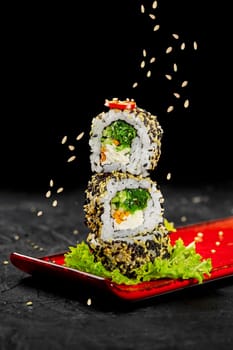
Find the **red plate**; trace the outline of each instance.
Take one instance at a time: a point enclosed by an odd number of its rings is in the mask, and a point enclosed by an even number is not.
[[[89,286],[102,289],[115,296],[123,300],[133,301],[137,301],[194,286],[198,285],[197,281],[193,279],[181,280],[163,279],[147,282],[143,282],[136,285],[121,285],[114,283],[107,279],[64,266],[64,253],[41,257],[37,258],[13,252],[10,256],[11,263],[21,270],[31,275],[47,276],[67,280],[72,283],[84,283]],[[204,258],[211,258],[213,268],[210,276],[206,277],[202,284],[224,278],[233,276],[233,217],[226,218],[189,225],[184,227],[179,227],[176,232],[171,233],[171,237],[172,243],[180,237],[184,242],[186,246],[194,240],[196,241],[196,251]]]

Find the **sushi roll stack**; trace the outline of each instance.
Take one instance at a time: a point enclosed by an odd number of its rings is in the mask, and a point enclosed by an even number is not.
[[[169,257],[169,235],[164,223],[163,195],[155,182],[149,176],[149,171],[155,169],[161,153],[161,145],[162,129],[155,116],[137,107],[134,101],[121,101],[115,99],[105,103],[110,110],[101,113],[92,120],[89,143],[91,151],[90,160],[93,174],[87,185],[84,208],[86,224],[90,230],[87,241],[97,261],[101,261],[107,269],[111,270],[118,268],[120,272],[129,277],[133,277],[134,269],[147,262],[152,261],[157,257],[165,258]]]

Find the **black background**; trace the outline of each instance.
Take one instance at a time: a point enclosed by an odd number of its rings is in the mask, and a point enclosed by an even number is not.
[[[2,80],[3,87],[0,137],[1,187],[27,190],[44,188],[52,177],[58,183],[67,187],[74,188],[85,182],[90,174],[88,136],[91,119],[104,109],[104,99],[113,97],[126,98],[134,98],[139,106],[158,116],[164,131],[161,159],[157,168],[152,175],[161,182],[166,181],[167,172],[171,172],[173,182],[180,183],[223,181],[232,178],[232,143],[230,82],[232,73],[230,51],[231,34],[230,30],[229,9],[215,6],[211,1],[160,1],[156,11],[151,10],[151,1],[144,1],[146,14],[140,14],[141,1],[129,0],[116,1],[87,1],[74,4],[57,3],[52,5],[38,3],[8,6],[4,12]],[[139,65],[142,59],[142,48],[147,49],[148,57],[155,56],[157,60],[152,69],[152,77],[148,80]],[[181,91],[181,100],[176,100],[171,94],[178,89],[182,80],[189,80],[189,85]],[[164,75],[169,74],[173,63],[178,63],[178,70],[172,81],[165,80]],[[76,146],[75,152],[69,151],[66,145],[61,145],[61,140],[64,135],[68,135],[69,143]],[[84,130],[86,135],[80,142],[75,141],[75,137]],[[184,109],[182,104],[185,98],[190,99],[190,108]],[[171,103],[176,107],[172,113],[167,114],[166,109]],[[67,159],[75,153],[77,160],[72,163],[67,163]],[[152,32],[153,24],[160,23],[160,31]],[[171,54],[165,54],[165,49],[171,45],[174,49]],[[195,39],[198,44],[198,50],[194,51],[191,45]],[[156,14],[156,20],[152,20],[148,17],[149,12]],[[187,48],[181,52],[179,46],[184,41]],[[178,33],[180,37],[176,42],[171,33]],[[138,88],[133,89],[132,84],[136,81],[140,82]]]

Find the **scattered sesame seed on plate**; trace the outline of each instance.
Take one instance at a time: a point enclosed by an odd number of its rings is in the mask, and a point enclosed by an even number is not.
[[[140,10],[141,8],[141,13],[145,13],[145,8],[143,4],[141,4]]]
[[[153,56],[150,60],[150,63],[154,63],[156,60],[155,56],[154,58]]]
[[[43,211],[41,210],[37,212],[37,215],[38,217],[43,215]]]
[[[9,263],[9,261],[5,260],[3,261],[3,265],[8,265]]]
[[[149,70],[146,75],[148,78],[151,77],[151,71]]]
[[[49,183],[51,188],[52,186],[53,188],[54,183],[55,182],[51,179]]]
[[[52,203],[52,206],[55,207],[58,205],[58,201],[56,200],[55,199]]]
[[[167,180],[170,180],[171,178],[171,173],[168,173],[166,177]]]
[[[146,57],[147,53],[145,49],[143,49],[143,57]]]
[[[32,306],[33,304],[33,302],[31,301],[29,301],[27,302],[26,303],[27,306]]]
[[[180,98],[180,94],[175,92],[173,94],[176,98]]]
[[[197,42],[195,41],[194,40],[193,45],[194,50],[197,50],[198,46],[197,47]]]
[[[71,151],[75,150],[75,146],[71,145],[68,146],[68,147],[70,151]]]
[[[153,20],[157,19],[155,18],[157,17],[153,14],[149,14],[149,17]]]
[[[136,81],[135,83],[133,83],[132,87],[135,88],[139,85],[138,84]]]
[[[184,50],[185,48],[185,43],[183,42],[180,47],[181,50]]]
[[[88,306],[90,306],[92,302],[91,298],[88,298],[87,303]]]
[[[173,67],[174,72],[177,72],[178,68],[176,62],[175,64],[174,62]]]

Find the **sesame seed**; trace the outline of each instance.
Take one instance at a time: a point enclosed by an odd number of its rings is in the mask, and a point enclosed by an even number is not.
[[[211,253],[216,253],[216,250],[215,249],[211,249]]]
[[[186,222],[187,221],[187,217],[185,216],[181,216],[181,219],[180,217],[181,222]]]
[[[52,191],[48,190],[45,195],[46,198],[50,198],[51,196],[51,192]]]
[[[151,71],[149,70],[146,75],[148,78],[151,77]]]
[[[197,42],[195,41],[194,40],[193,45],[194,50],[197,50],[198,46],[197,47]]]
[[[68,146],[68,147],[70,151],[71,151],[75,150],[75,146],[71,145]]]
[[[79,234],[79,230],[75,229],[73,231],[74,236],[75,235]]]
[[[166,49],[166,54],[171,53],[173,49],[171,46]]]
[[[145,8],[143,4],[142,3],[140,9],[141,7],[141,13],[145,13]]]
[[[157,17],[153,14],[149,14],[149,17],[153,20],[157,19],[155,18]]]
[[[188,85],[188,81],[183,81],[181,85],[181,87],[186,87]]]
[[[27,307],[28,306],[32,306],[33,305],[32,301],[27,301],[29,302],[26,302]]]
[[[147,53],[145,49],[143,49],[143,57],[146,57]]]
[[[172,80],[172,76],[167,74],[165,76],[168,80]]]
[[[188,108],[189,106],[189,100],[187,98],[184,103],[184,108]]]
[[[58,201],[56,200],[55,199],[52,203],[52,206],[55,207],[58,205]]]
[[[174,110],[174,106],[169,106],[167,109],[167,113],[169,113],[173,111]]]
[[[67,162],[71,162],[75,160],[76,158],[76,156],[71,156],[67,161]]]
[[[59,193],[63,192],[64,189],[65,188],[61,187],[57,189],[57,193]]]
[[[201,232],[198,232],[197,235],[199,237],[203,237],[205,235]]]
[[[55,182],[51,179],[49,183],[51,188],[52,186],[53,188],[54,183]]]
[[[154,26],[153,31],[158,31],[160,29],[160,25],[158,24]]]
[[[37,215],[38,217],[43,215],[43,211],[41,210],[37,212]]]
[[[88,306],[90,306],[92,302],[91,298],[88,298],[87,303]]]
[[[166,177],[168,181],[169,180],[171,179],[171,173],[168,173]]]
[[[62,144],[65,144],[67,140],[67,136],[64,136],[61,141]]]
[[[8,265],[10,263],[6,260],[4,260],[3,263],[3,265]]]
[[[224,231],[219,231],[218,234],[219,237],[222,237],[224,233],[222,232]]]
[[[184,50],[185,48],[185,43],[183,42],[180,47],[181,50]]]
[[[141,68],[144,68],[145,66],[145,61],[143,60],[140,65]]]
[[[77,142],[78,141],[84,136],[84,132],[81,132],[76,138]]]
[[[156,60],[155,56],[154,58],[153,56],[150,60],[150,63],[154,63]]]
[[[176,98],[180,98],[180,94],[175,92],[173,94]]]
[[[152,7],[154,9],[156,9],[158,5],[158,2],[155,0],[154,2],[153,0]]]
[[[14,237],[15,240],[19,240],[20,238],[21,237],[17,234],[15,234]]]
[[[178,68],[176,62],[175,64],[174,62],[173,67],[174,72],[177,72]]]
[[[222,244],[218,241],[215,242],[216,246],[220,246],[218,245]]]
[[[134,88],[136,88],[138,85],[138,83],[136,82],[131,86]]]
[[[179,39],[179,35],[175,33],[172,34],[172,35],[175,39]]]

